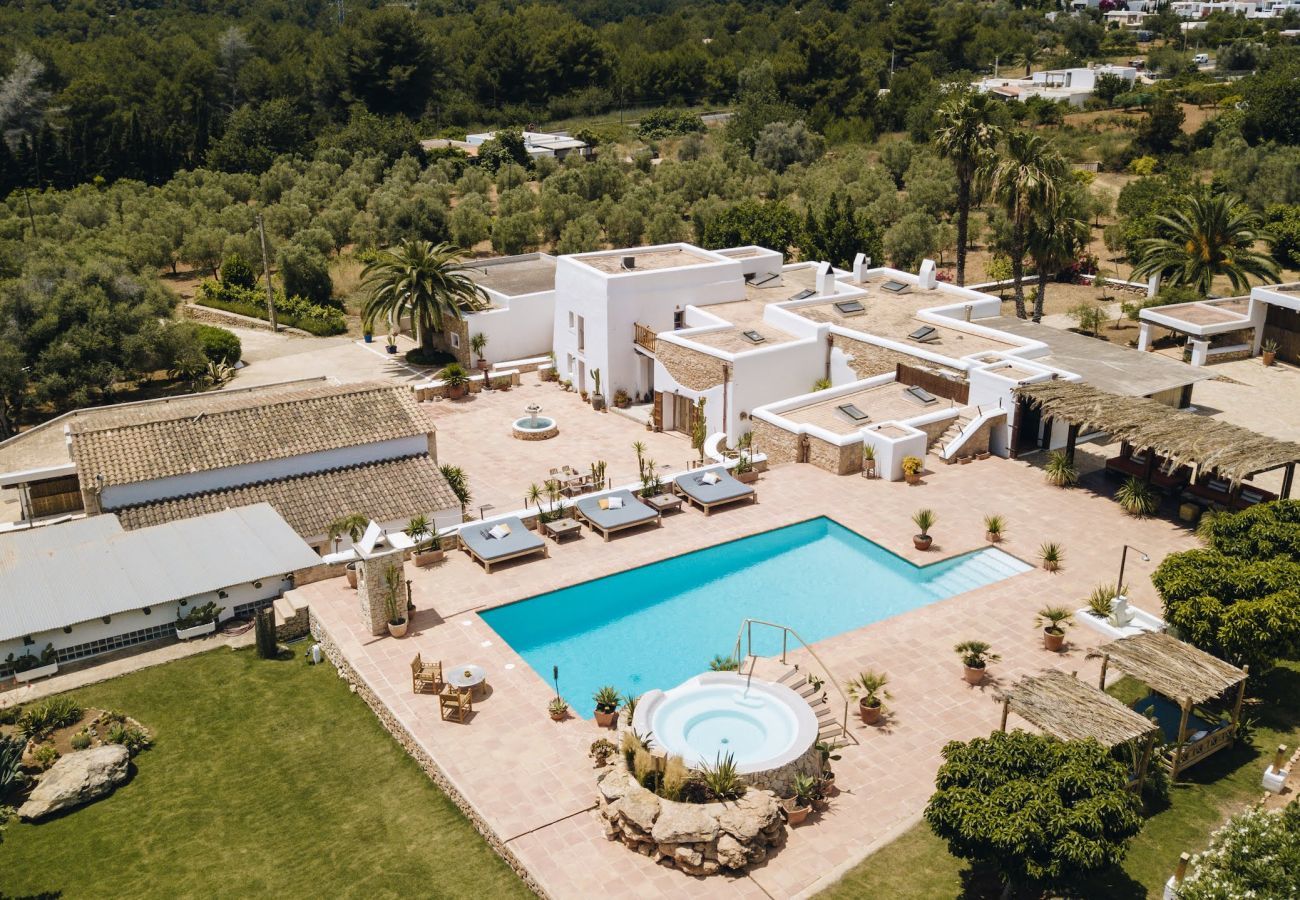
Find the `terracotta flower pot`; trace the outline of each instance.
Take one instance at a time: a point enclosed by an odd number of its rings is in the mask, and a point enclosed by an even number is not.
[[[997,532],[986,532],[986,540],[990,543],[999,543],[1001,540],[1001,534]]]
[[[456,400],[465,396],[467,388],[461,384],[461,386],[447,387],[447,395],[448,399]]]
[[[550,715],[553,721],[559,722],[565,720],[567,717],[567,710],[564,712],[551,712]]]
[[[345,570],[346,577],[348,584],[351,588],[356,588],[358,584],[358,579],[357,570],[354,564],[348,564]]]
[[[433,549],[413,554],[413,561],[417,567],[424,567],[430,565],[435,562],[441,561],[444,557],[444,552],[440,549]]]
[[[812,810],[812,806],[795,806],[794,808],[787,811],[787,820],[789,825],[793,827],[801,824],[805,821]]]
[[[1060,566],[1059,562],[1045,560],[1042,564],[1044,570],[1051,572],[1054,572],[1058,571]]]
[[[881,715],[881,707],[879,703],[873,706],[869,706],[865,699],[859,701],[860,714],[865,725],[874,725],[879,722]]]
[[[964,666],[964,678],[970,684],[977,685],[983,681],[987,667],[978,667]]]
[[[920,480],[920,477],[918,473],[904,473],[905,482],[911,485],[919,484]]]
[[[1271,367],[1275,364],[1276,354],[1275,352],[1265,351],[1262,354],[1263,365]]]
[[[617,717],[617,711],[609,712],[603,712],[598,709],[595,713],[596,722],[599,727],[606,728],[612,728]]]
[[[1049,627],[1044,629],[1044,646],[1047,651],[1058,652],[1063,648],[1065,634],[1063,630],[1054,630]]]
[[[396,638],[402,638],[407,632],[409,622],[404,617],[397,625],[390,621],[387,625],[390,635]]]
[[[917,550],[924,551],[928,550],[932,544],[932,537],[928,535],[918,535],[913,536],[914,545]]]

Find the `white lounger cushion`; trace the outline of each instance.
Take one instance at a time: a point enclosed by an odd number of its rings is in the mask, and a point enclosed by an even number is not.
[[[622,497],[616,496],[612,496],[608,498],[607,509],[622,509],[624,506],[624,501]]]
[[[700,478],[703,483],[712,485],[720,482],[721,478],[715,471],[708,471]]]
[[[507,537],[511,532],[510,526],[505,523],[500,523],[489,530],[489,536],[493,538],[500,539]]]

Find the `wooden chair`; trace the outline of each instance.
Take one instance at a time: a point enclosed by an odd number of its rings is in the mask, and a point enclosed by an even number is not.
[[[472,691],[461,691],[448,685],[439,695],[440,713],[443,721],[453,718],[460,723],[464,723],[468,713],[472,712]]]
[[[426,685],[436,693],[443,682],[441,661],[428,664],[422,662],[421,655],[417,653],[411,664],[413,692],[418,694],[424,692]]]

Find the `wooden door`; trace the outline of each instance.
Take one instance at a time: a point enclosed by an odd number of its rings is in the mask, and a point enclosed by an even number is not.
[[[663,393],[659,391],[655,391],[653,395],[653,407],[652,416],[653,426],[655,431],[662,431],[663,425]]]

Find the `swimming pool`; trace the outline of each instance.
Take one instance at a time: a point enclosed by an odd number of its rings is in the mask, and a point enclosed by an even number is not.
[[[987,548],[920,568],[831,520],[821,517],[590,581],[483,612],[480,617],[549,684],[553,666],[559,666],[559,690],[574,711],[589,718],[595,709],[590,696],[602,685],[612,684],[621,692],[639,695],[652,688],[666,690],[707,669],[714,654],[730,655],[743,618],[750,617],[790,625],[808,642],[819,641],[1029,570],[1030,566],[999,550]],[[769,628],[754,632],[755,653],[771,655],[780,653],[780,635]]]

